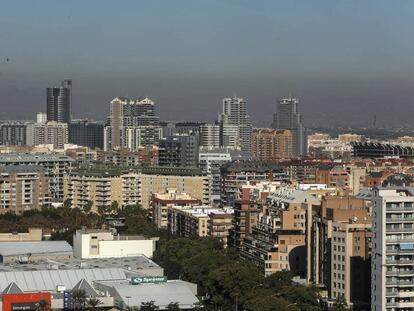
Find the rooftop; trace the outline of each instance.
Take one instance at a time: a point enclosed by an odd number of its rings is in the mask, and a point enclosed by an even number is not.
[[[132,285],[125,281],[123,282],[100,282],[97,285],[112,287],[119,295],[125,304],[129,306],[139,306],[144,302],[153,301],[162,310],[166,309],[166,306],[172,302],[177,302],[181,309],[191,309],[195,304],[199,302],[196,296],[196,285],[191,283],[180,280],[174,280],[156,284],[148,284]]]
[[[0,273],[4,272],[45,271],[68,271],[79,270],[102,269],[120,269],[125,270],[125,273],[129,274],[146,275],[145,270],[150,270],[154,269],[158,270],[159,274],[163,271],[161,267],[145,256],[134,256],[136,257],[104,258],[82,259],[82,260],[73,258],[59,261],[49,260],[41,260],[36,262],[23,264],[16,263],[3,265],[0,265]]]
[[[202,170],[197,168],[185,167],[155,167],[135,166],[131,166],[127,167],[121,166],[112,167],[106,166],[95,166],[97,167],[89,168],[91,167],[77,169],[71,172],[72,175],[78,175],[95,177],[99,177],[103,176],[112,177],[119,176],[124,174],[133,173],[140,173],[150,175],[160,175],[183,176],[203,176]]]
[[[72,255],[72,247],[65,241],[18,241],[16,242],[0,242],[0,255],[4,257],[7,256],[32,255],[61,254],[65,254]]]
[[[1,154],[0,157],[0,164],[14,163],[19,162],[21,163],[24,162],[73,162],[74,160],[66,155],[49,153],[38,153],[34,154],[26,153],[18,153],[16,154]]]
[[[4,166],[0,167],[0,172],[3,173],[13,174],[14,173],[30,173],[45,172],[45,170],[43,166],[35,165],[14,165],[10,166]]]
[[[126,279],[125,272],[120,268],[107,268],[103,269],[83,269],[61,270],[28,271],[8,271],[6,272],[0,271],[0,293],[8,287],[10,283],[14,282],[23,292],[44,291],[56,291],[56,286],[60,285],[64,286],[68,289],[72,289],[82,278],[91,283],[100,280],[117,280]]]

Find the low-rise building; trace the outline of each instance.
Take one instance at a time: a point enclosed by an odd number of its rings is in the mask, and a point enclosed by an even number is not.
[[[29,227],[28,232],[18,232],[4,233],[0,233],[0,242],[7,242],[28,241],[41,241],[43,232],[41,228],[30,228]]]
[[[177,302],[181,310],[193,309],[198,302],[197,295],[197,285],[192,283],[179,280],[167,280],[163,273],[163,269],[151,260],[144,256],[137,257],[92,259],[73,259],[57,260],[45,259],[41,261],[22,263],[5,264],[1,266],[0,277],[0,308],[6,309],[11,308],[11,304],[18,304],[27,308],[31,308],[41,300],[45,300],[51,309],[65,310],[75,308],[84,308],[86,301],[93,298],[100,301],[98,308],[109,308],[113,307],[123,309],[140,307],[142,303],[152,301],[161,310],[165,310],[170,302]],[[72,299],[72,293],[76,290],[85,290],[85,300]]]
[[[112,231],[108,230],[94,229],[88,229],[84,228],[76,231],[73,238],[73,248],[74,256],[79,259],[96,258],[134,257],[143,255],[151,259],[156,248],[156,243],[159,238],[148,239],[142,236],[136,236],[114,235]]]
[[[4,265],[13,263],[20,264],[26,264],[30,262],[37,262],[43,260],[66,260],[71,259],[73,255],[72,248],[66,241],[18,241],[16,242],[0,242],[0,264]]]

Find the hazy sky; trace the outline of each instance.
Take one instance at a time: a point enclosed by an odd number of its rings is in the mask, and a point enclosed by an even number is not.
[[[160,115],[163,119],[214,120],[221,107],[221,98],[235,94],[248,100],[250,114],[257,125],[269,125],[277,98],[291,94],[301,99],[305,123],[312,126],[335,125],[362,125],[372,123],[373,115],[377,115],[378,125],[414,124],[414,1],[308,0],[297,1],[223,0],[133,0],[111,1],[1,0],[0,7],[0,119],[34,118],[35,111],[45,111],[45,87],[59,84],[64,77],[73,79],[74,116],[102,119],[108,115],[110,99],[118,95],[149,96],[157,102]]]

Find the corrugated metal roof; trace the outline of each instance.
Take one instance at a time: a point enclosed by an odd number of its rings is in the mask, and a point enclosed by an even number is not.
[[[65,241],[31,241],[29,242],[0,242],[0,255],[5,256],[13,256],[29,254],[45,254],[68,253],[72,253],[72,247]]]
[[[120,284],[107,284],[112,285],[122,298],[125,304],[132,306],[140,306],[144,302],[154,301],[155,305],[161,309],[165,309],[167,305],[173,302],[177,302],[181,308],[189,309],[195,304],[199,302],[192,288],[193,284],[178,280],[174,280],[159,284],[142,284],[138,285]]]
[[[7,288],[8,285],[13,282],[17,284],[19,288],[25,292],[34,291],[55,291],[57,285],[62,285],[71,290],[80,280],[84,279],[90,283],[97,281],[125,280],[126,278],[124,271],[119,268],[111,268],[109,269],[88,269],[66,270],[53,270],[31,271],[0,272],[0,292]]]

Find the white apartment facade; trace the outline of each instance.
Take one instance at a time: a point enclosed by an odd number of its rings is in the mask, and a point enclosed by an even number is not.
[[[373,190],[373,233],[371,275],[371,311],[379,311],[414,310],[414,188],[401,187],[399,188],[382,188]]]

